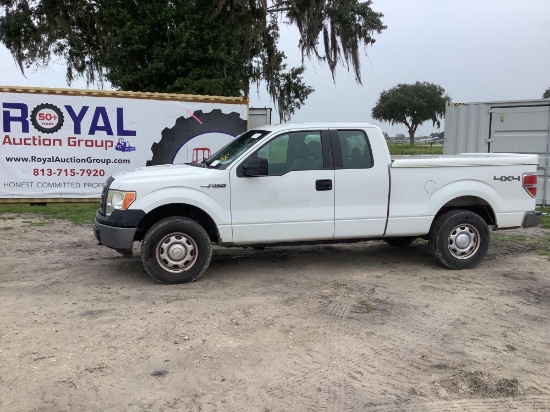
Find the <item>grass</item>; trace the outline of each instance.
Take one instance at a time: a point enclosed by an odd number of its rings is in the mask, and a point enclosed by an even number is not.
[[[546,256],[550,258],[550,235],[546,235],[534,241],[537,246],[537,252],[539,255]]]
[[[541,217],[541,223],[543,228],[550,229],[550,206],[545,206],[547,207],[542,207],[538,208],[538,210],[543,212],[543,214]]]
[[[420,143],[416,143],[413,147],[408,143],[399,144],[391,142],[387,144],[391,155],[439,155],[443,154],[443,145],[432,145],[434,146]]]
[[[491,232],[491,244],[503,246],[513,244],[519,244],[530,247],[538,254],[542,256],[550,257],[550,234],[545,234],[541,236],[511,235],[506,234],[506,230],[500,233]]]
[[[544,250],[538,250],[537,253],[542,256],[549,257],[550,259],[550,249],[546,249]]]
[[[505,242],[512,243],[521,243],[528,242],[530,238],[524,235],[504,235],[496,233],[491,233],[491,243],[497,244]]]
[[[27,203],[19,204],[0,204],[0,219],[5,220],[9,220],[12,215],[21,215],[34,214],[42,216],[48,220],[58,219],[71,221],[76,224],[84,224],[93,223],[95,217],[95,213],[99,206],[99,203],[70,204],[62,203],[50,203],[46,205],[31,205]],[[50,222],[30,222],[24,222],[34,226],[41,226]]]

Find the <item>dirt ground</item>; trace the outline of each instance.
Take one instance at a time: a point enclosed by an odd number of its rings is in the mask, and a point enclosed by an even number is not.
[[[351,245],[274,248],[265,251],[215,248],[211,266],[196,283],[170,286],[157,284],[145,274],[137,253],[129,259],[96,244],[90,225],[78,226],[63,221],[42,225],[39,218],[31,216],[0,221],[0,314],[0,411],[497,411],[550,411],[550,259],[537,254],[532,247],[513,240],[516,235],[548,236],[548,229],[500,232],[505,237],[492,245],[485,261],[474,271],[449,271],[435,264],[422,240],[402,250],[378,241]]]

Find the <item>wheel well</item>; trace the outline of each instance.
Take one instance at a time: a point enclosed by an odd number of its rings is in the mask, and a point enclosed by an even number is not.
[[[435,217],[434,221],[442,214],[452,210],[466,210],[477,214],[490,226],[496,226],[496,219],[495,214],[491,206],[484,200],[478,197],[472,196],[466,196],[462,197],[456,198],[446,203],[439,211]]]
[[[186,217],[195,221],[201,225],[205,229],[213,243],[218,243],[219,235],[216,224],[210,216],[200,208],[186,204],[167,204],[159,207],[149,212],[139,223],[135,240],[142,240],[149,228],[162,219],[169,217],[177,216]]]

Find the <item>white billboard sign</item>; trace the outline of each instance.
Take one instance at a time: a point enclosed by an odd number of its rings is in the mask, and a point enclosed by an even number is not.
[[[234,103],[191,101],[157,100],[140,98],[98,97],[87,95],[44,94],[0,92],[1,120],[2,133],[0,137],[0,198],[92,198],[99,197],[105,182],[109,176],[121,171],[147,166],[172,163],[198,162],[218,150],[247,128],[247,103]]]

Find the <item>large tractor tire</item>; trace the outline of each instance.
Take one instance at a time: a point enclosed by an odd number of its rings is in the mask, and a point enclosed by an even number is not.
[[[162,136],[159,142],[152,143],[151,150],[153,155],[151,160],[147,161],[146,165],[150,166],[166,164],[172,164],[181,147],[192,139],[198,136],[210,133],[221,133],[236,136],[246,131],[247,125],[247,121],[242,119],[239,114],[235,112],[229,113],[224,113],[219,109],[215,109],[210,112],[204,113],[200,110],[194,112],[189,118],[179,117],[172,128],[165,128],[162,132]]]

